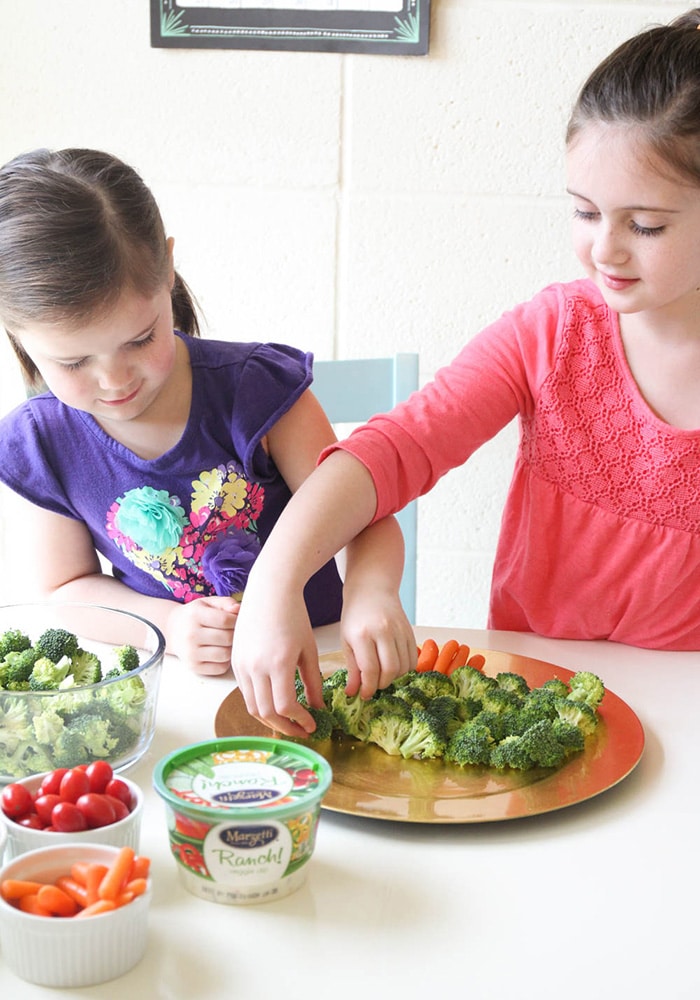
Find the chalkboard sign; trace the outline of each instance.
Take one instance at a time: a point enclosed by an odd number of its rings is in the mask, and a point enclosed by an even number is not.
[[[151,47],[164,47],[267,49],[391,54],[396,55],[424,55],[428,52],[429,36],[430,0],[221,0],[214,6],[201,0],[151,0]]]

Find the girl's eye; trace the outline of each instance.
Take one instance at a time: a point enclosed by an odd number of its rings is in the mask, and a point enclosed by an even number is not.
[[[634,233],[638,235],[654,237],[662,234],[666,226],[652,227],[643,227],[633,221],[631,223],[631,228]]]
[[[574,212],[574,218],[584,221],[592,221],[596,219],[598,213],[591,211],[584,211],[575,207]]]
[[[85,357],[75,362],[67,363],[62,366],[69,371],[74,371],[79,369],[84,366],[86,362]]]
[[[144,347],[152,342],[155,338],[155,329],[152,329],[145,337],[140,340],[132,342],[132,346],[136,348]]]

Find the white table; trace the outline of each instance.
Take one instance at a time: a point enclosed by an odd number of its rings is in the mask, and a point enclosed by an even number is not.
[[[555,641],[518,633],[418,628],[418,641],[431,634],[439,643],[454,635],[476,648],[508,650],[575,669],[591,669],[637,713],[646,731],[646,749],[635,771],[619,785],[581,804],[539,816],[485,824],[433,825],[378,821],[324,811],[305,886],[284,899],[257,906],[228,907],[200,900],[182,889],[168,847],[163,804],[150,786],[154,763],[176,747],[212,737],[215,711],[234,685],[232,678],[198,678],[175,659],[166,663],[160,692],[157,733],[149,754],[128,773],[147,792],[141,850],[152,858],[154,890],[147,955],[131,973],[108,984],[68,993],[75,997],[204,1000],[339,1000],[351,997],[418,1000],[455,996],[478,1000],[583,1000],[633,997],[678,1000],[700,998],[697,892],[699,878],[700,770],[694,761],[700,747],[700,653],[654,653],[613,644]],[[59,995],[15,979],[0,958],[0,997],[15,1000]],[[333,627],[318,630],[319,649],[338,648]]]

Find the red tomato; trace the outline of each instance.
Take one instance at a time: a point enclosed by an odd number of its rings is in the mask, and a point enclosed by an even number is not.
[[[115,812],[115,822],[117,822],[129,815],[130,810],[124,802],[112,796],[105,794],[105,798],[112,804]]]
[[[59,794],[60,783],[68,768],[59,768],[45,775],[41,782],[38,794]]]
[[[68,801],[61,801],[54,808],[52,812],[52,825],[55,830],[59,832],[78,832],[87,829],[87,823],[85,817],[75,803]]]
[[[130,811],[131,805],[131,792],[127,784],[121,779],[117,778],[113,778],[106,786],[104,790],[106,794],[112,796],[121,800],[127,807]]]
[[[75,804],[84,817],[88,828],[95,828],[109,825],[115,822],[115,810],[107,796],[94,792],[89,792],[79,797]]]
[[[47,793],[38,795],[34,803],[34,807],[40,819],[45,826],[50,824],[53,809],[59,802],[63,801],[58,794]]]
[[[74,804],[80,796],[90,792],[90,780],[85,769],[79,768],[71,768],[63,776],[61,780],[59,793],[62,799]]]
[[[37,813],[30,813],[16,820],[17,824],[27,828],[45,830],[45,825]]]
[[[25,786],[18,783],[10,783],[3,788],[0,802],[3,812],[9,817],[13,819],[17,819],[26,814],[31,813],[34,809],[32,795]]]
[[[90,792],[103,793],[105,790],[108,782],[112,780],[113,772],[111,765],[105,760],[100,760],[102,759],[91,762],[86,769],[86,773],[90,779]]]

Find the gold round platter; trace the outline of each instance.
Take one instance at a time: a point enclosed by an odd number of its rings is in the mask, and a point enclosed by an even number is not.
[[[503,771],[485,767],[460,768],[441,760],[404,759],[386,754],[381,748],[344,737],[306,743],[328,760],[333,770],[333,781],[322,804],[324,809],[374,819],[419,823],[449,824],[497,821],[537,815],[580,803],[613,787],[631,773],[643,754],[645,733],[633,709],[608,689],[599,710],[601,720],[594,736],[588,738],[585,749],[557,770]],[[522,674],[532,688],[553,677],[568,681],[575,671],[521,655],[489,650],[472,650],[483,653],[486,660],[484,672],[492,676],[504,670]],[[248,714],[241,693],[237,688],[224,699],[215,716],[215,733],[218,738],[241,735],[270,735],[270,730]],[[329,673],[345,665],[343,654],[339,652],[320,656],[323,673]]]

